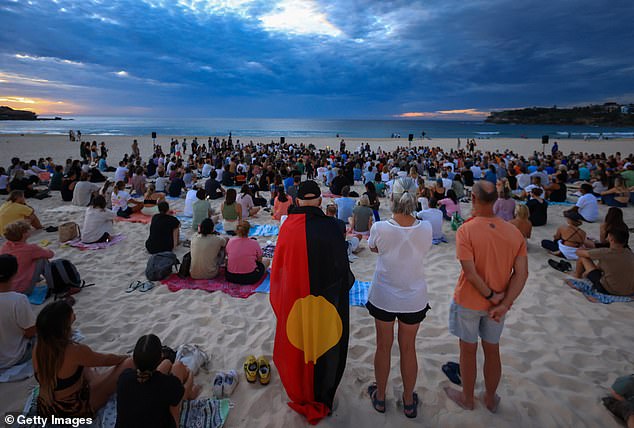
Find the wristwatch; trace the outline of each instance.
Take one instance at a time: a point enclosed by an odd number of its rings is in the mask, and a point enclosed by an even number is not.
[[[489,300],[494,296],[495,293],[492,289],[489,295],[485,297],[488,301]]]

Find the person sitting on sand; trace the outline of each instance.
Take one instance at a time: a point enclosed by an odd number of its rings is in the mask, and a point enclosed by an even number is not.
[[[604,397],[602,399],[604,406],[615,416],[625,423],[628,428],[634,428],[634,374],[618,377],[610,388],[610,396]]]
[[[215,222],[213,223],[218,222],[219,216],[215,215],[214,211],[211,206],[211,203],[207,199],[207,192],[203,189],[197,189],[196,192],[196,201],[192,205],[192,230],[195,234],[198,230],[198,226],[202,223],[203,220],[210,218]]]
[[[542,187],[534,187],[530,192],[531,198],[525,203],[529,211],[529,219],[533,227],[543,226],[547,224],[547,214],[548,202],[542,198],[543,192]]]
[[[225,277],[228,281],[236,284],[245,285],[255,284],[263,278],[270,263],[270,259],[263,259],[263,253],[257,241],[249,238],[248,235],[251,227],[248,221],[244,220],[237,225],[236,232],[237,236],[229,240],[226,247],[227,260]]]
[[[235,234],[237,226],[242,220],[242,206],[236,202],[237,191],[231,188],[226,190],[225,200],[221,205],[221,212],[223,219],[223,227],[225,232],[229,234]]]
[[[12,290],[29,295],[42,276],[44,277],[49,288],[53,287],[53,280],[49,261],[54,255],[53,251],[41,247],[36,244],[30,244],[26,242],[30,235],[31,227],[27,221],[19,220],[5,226],[4,236],[7,240],[0,248],[0,254],[11,254],[17,258],[19,267],[18,272],[14,277],[12,281]]]
[[[329,188],[332,194],[339,196],[343,196],[343,191],[344,187],[348,187],[349,190],[351,184],[352,184],[344,174],[344,168],[339,168],[336,177],[332,181]]]
[[[290,197],[287,196],[283,186],[280,186],[277,190],[277,195],[274,200],[273,209],[272,215],[273,219],[280,221],[283,216],[288,215],[288,211],[293,203]]]
[[[221,185],[217,180],[218,173],[213,169],[209,175],[209,179],[205,183],[205,190],[207,194],[209,199],[214,200],[222,198],[225,195],[225,191]]]
[[[152,216],[158,213],[158,208],[157,206],[159,202],[164,201],[165,197],[165,193],[157,192],[154,184],[150,183],[147,187],[147,189],[144,195],[143,206],[141,213],[148,216]]]
[[[59,300],[46,305],[38,315],[36,321],[37,341],[33,354],[33,364],[36,378],[39,384],[39,394],[37,398],[37,415],[45,417],[51,416],[62,417],[93,417],[98,410],[105,405],[116,389],[117,379],[124,370],[133,367],[132,359],[126,355],[106,354],[96,352],[86,345],[75,342],[72,338],[72,325],[76,318],[71,306],[64,300]],[[94,371],[94,367],[113,367],[105,371]]]
[[[350,193],[350,187],[345,185],[341,191],[342,197],[334,200],[334,202],[338,208],[338,218],[348,224],[349,220],[353,213],[353,210],[356,204],[355,200],[349,197]]]
[[[443,212],[437,208],[437,202],[433,197],[426,202],[424,199],[421,203],[422,210],[416,213],[416,217],[421,220],[429,222],[432,227],[432,237],[434,241],[440,241],[446,239],[442,229],[443,225]]]
[[[143,167],[137,167],[130,181],[132,186],[133,195],[138,196],[142,196],[146,191],[146,185],[147,181]]]
[[[399,199],[392,202],[392,219],[375,223],[372,227],[368,243],[370,250],[378,255],[376,267],[366,306],[370,314],[375,320],[377,346],[374,361],[375,376],[376,382],[367,389],[375,410],[383,414],[386,409],[386,388],[389,375],[394,323],[398,318],[398,339],[401,356],[400,365],[404,391],[402,396],[405,415],[409,418],[417,417],[418,395],[414,392],[418,369],[415,342],[420,323],[424,320],[430,307],[428,303],[424,260],[432,245],[432,227],[428,222],[418,220],[412,216],[416,207],[415,193],[404,192]]]
[[[158,176],[155,181],[155,191],[158,192],[166,194],[169,184],[169,178],[165,176],[165,172],[164,168],[159,168],[157,172]]]
[[[627,207],[629,202],[630,196],[630,191],[626,185],[624,180],[621,176],[617,175],[614,180],[614,186],[608,190],[601,193],[601,198],[603,203],[608,206],[612,207],[616,207],[623,208]]]
[[[175,217],[169,214],[169,204],[163,200],[157,204],[159,213],[154,215],[151,220],[149,236],[145,243],[146,249],[150,254],[154,254],[162,252],[171,252],[178,246],[180,231],[180,221]]]
[[[438,201],[438,208],[442,211],[444,219],[451,220],[454,213],[461,215],[461,210],[459,202],[455,193],[452,189],[448,189],[446,197]]]
[[[582,196],[579,198],[575,206],[565,212],[569,212],[576,213],[575,217],[577,217],[585,222],[592,223],[599,219],[599,210],[597,200],[593,194],[593,190],[591,185],[587,183],[583,183],[580,187],[580,192]]]
[[[570,213],[569,215],[565,215],[567,223],[559,227],[555,233],[553,240],[542,240],[541,246],[557,257],[562,257],[568,260],[577,260],[577,249],[582,248],[586,241],[586,232],[580,228],[582,222],[575,218],[570,217]]]
[[[71,203],[76,206],[85,207],[89,205],[91,200],[95,194],[97,194],[101,186],[95,183],[88,182],[88,173],[82,172],[80,176],[80,181],[74,186],[73,193],[73,197]]]
[[[49,190],[54,191],[60,191],[62,186],[63,176],[63,169],[64,169],[62,165],[59,165],[55,166],[54,171],[51,176],[51,178],[49,182]]]
[[[14,190],[9,195],[7,201],[0,206],[0,234],[4,234],[4,228],[11,223],[18,220],[26,220],[35,229],[42,229],[42,225],[33,208],[27,205],[23,192],[19,190]]]
[[[565,182],[561,180],[561,175],[555,175],[552,177],[552,181],[550,185],[544,187],[546,194],[547,199],[552,202],[565,202],[567,198],[567,188]]]
[[[360,234],[363,236],[369,236],[373,221],[373,212],[369,205],[369,199],[367,195],[362,195],[358,205],[354,207],[352,215],[350,218],[350,231],[354,234]]]
[[[144,208],[144,204],[131,198],[130,194],[125,189],[125,183],[122,181],[118,181],[115,185],[111,197],[112,211],[119,217],[129,218],[134,213],[139,212]]]
[[[91,206],[86,209],[83,226],[81,230],[81,241],[86,244],[107,242],[111,239],[113,232],[113,221],[117,216],[110,210],[106,210],[106,199],[101,195],[95,196]]]
[[[511,191],[510,187],[506,178],[502,178],[497,181],[496,185],[496,189],[498,192],[498,198],[494,205],[494,211],[495,215],[501,218],[506,221],[509,221],[513,219],[516,204],[514,199],[511,198]]]
[[[251,190],[248,184],[243,184],[241,188],[240,192],[237,196],[236,202],[240,205],[242,212],[242,218],[246,219],[246,218],[255,216],[259,212],[260,208],[255,206]]]
[[[609,248],[583,249],[577,249],[578,262],[577,260],[574,276],[576,278],[586,278],[591,281],[595,290],[600,293],[621,296],[629,296],[634,294],[634,254],[627,246],[629,239],[629,232],[627,228],[619,227],[609,229],[608,236]]]
[[[380,203],[377,192],[376,188],[373,182],[369,181],[365,183],[365,187],[366,191],[363,195],[367,195],[369,202],[369,207],[373,210],[374,220],[380,221],[380,217],[379,213]],[[421,180],[423,178],[418,178]]]
[[[167,195],[173,198],[180,198],[182,190],[186,190],[186,185],[182,178],[182,174],[180,171],[176,171],[174,176],[169,185]]]
[[[226,246],[227,240],[216,233],[214,229],[214,222],[209,218],[205,218],[196,229],[198,231],[193,236],[191,240],[191,256],[190,277],[193,279],[211,279],[216,277],[219,270],[219,266],[224,260],[224,252],[223,250]]]
[[[603,222],[600,226],[599,239],[597,240],[586,239],[586,248],[606,248],[610,246],[607,239],[607,235],[610,229],[617,227],[621,227],[627,229],[629,229],[623,218],[623,211],[617,207],[610,207]]]
[[[197,398],[202,388],[198,385],[194,385],[194,376],[181,361],[173,363],[163,357],[161,341],[156,335],[150,334],[142,336],[137,342],[133,352],[134,367],[125,369],[117,380],[117,416],[116,427],[178,427],[180,423],[180,413],[183,400],[192,400]]]
[[[431,190],[432,190],[432,197],[438,201],[439,201],[446,198],[445,197],[447,190],[444,186],[443,184],[443,180],[441,179],[437,179]]]
[[[352,260],[352,254],[360,251],[360,243],[363,236],[359,234],[357,234],[350,236],[347,235],[347,228],[346,223],[341,220],[337,217],[337,204],[331,203],[326,206],[325,214],[329,217],[332,217],[337,223],[346,242],[348,250],[348,255],[350,260]]]
[[[514,219],[510,220],[509,222],[519,229],[523,236],[527,239],[531,239],[532,227],[533,227],[531,222],[529,219],[530,213],[528,208],[526,205],[518,204],[516,206]]]
[[[25,295],[12,291],[12,278],[18,273],[18,262],[15,256],[3,253],[0,257],[0,325],[2,329],[0,336],[0,370],[4,370],[31,360],[32,356],[32,348],[35,343],[35,316],[28,299]]]

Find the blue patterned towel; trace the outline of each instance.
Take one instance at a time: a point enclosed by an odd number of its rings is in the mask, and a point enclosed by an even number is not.
[[[35,287],[32,292],[28,297],[30,303],[36,305],[41,305],[45,300],[47,295],[48,287],[45,285],[41,285]]]
[[[277,236],[279,233],[279,225],[266,224],[264,225],[251,225],[251,228],[249,232],[249,237],[262,237]],[[224,233],[224,229],[223,225],[220,221],[215,227],[215,230],[219,233]]]
[[[371,282],[355,281],[355,282],[349,293],[350,306],[365,306],[368,300],[368,295]],[[270,276],[265,279],[265,281],[254,291],[257,293],[270,293]]]
[[[583,293],[587,297],[595,299],[599,302],[605,304],[609,304],[617,302],[634,302],[634,296],[617,296],[604,294],[600,293],[594,289],[592,284],[589,280],[585,279],[578,279],[570,278],[565,280],[574,286],[574,288]]]

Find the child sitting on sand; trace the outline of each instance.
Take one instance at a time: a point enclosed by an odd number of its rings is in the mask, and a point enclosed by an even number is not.
[[[138,340],[134,349],[133,358],[135,369],[129,368],[122,372],[117,383],[117,416],[116,427],[178,427],[182,401],[196,399],[202,387],[193,384],[193,377],[187,368],[180,362],[172,363],[168,360],[163,358],[161,340],[156,336],[151,334],[143,336]]]
[[[530,212],[526,205],[516,205],[515,214],[515,218],[509,222],[519,229],[523,236],[527,239],[531,239],[532,228],[532,224],[529,219]]]

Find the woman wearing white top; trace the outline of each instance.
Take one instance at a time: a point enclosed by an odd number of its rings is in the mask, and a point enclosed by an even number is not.
[[[116,215],[111,211],[106,209],[106,201],[103,195],[99,195],[94,197],[91,207],[87,208],[83,226],[81,230],[81,241],[86,244],[95,243],[108,242],[113,234],[113,221]]]
[[[415,346],[415,341],[420,322],[424,319],[429,309],[424,264],[425,257],[432,245],[432,227],[428,222],[417,220],[413,215],[416,205],[415,195],[406,191],[399,199],[392,202],[393,218],[387,221],[379,221],[372,226],[368,243],[371,251],[378,253],[377,263],[366,307],[374,318],[377,334],[377,348],[374,361],[376,382],[368,388],[374,409],[381,413],[385,412],[385,393],[391,364],[390,357],[393,340],[394,321],[398,318],[398,339],[401,358],[400,366],[404,389],[403,395],[404,413],[409,419],[417,416],[418,397],[414,390],[418,370]]]
[[[236,200],[242,208],[242,218],[245,219],[249,217],[255,216],[259,211],[261,207],[256,207],[253,201],[250,188],[246,183],[241,188],[240,194],[238,196]]]

